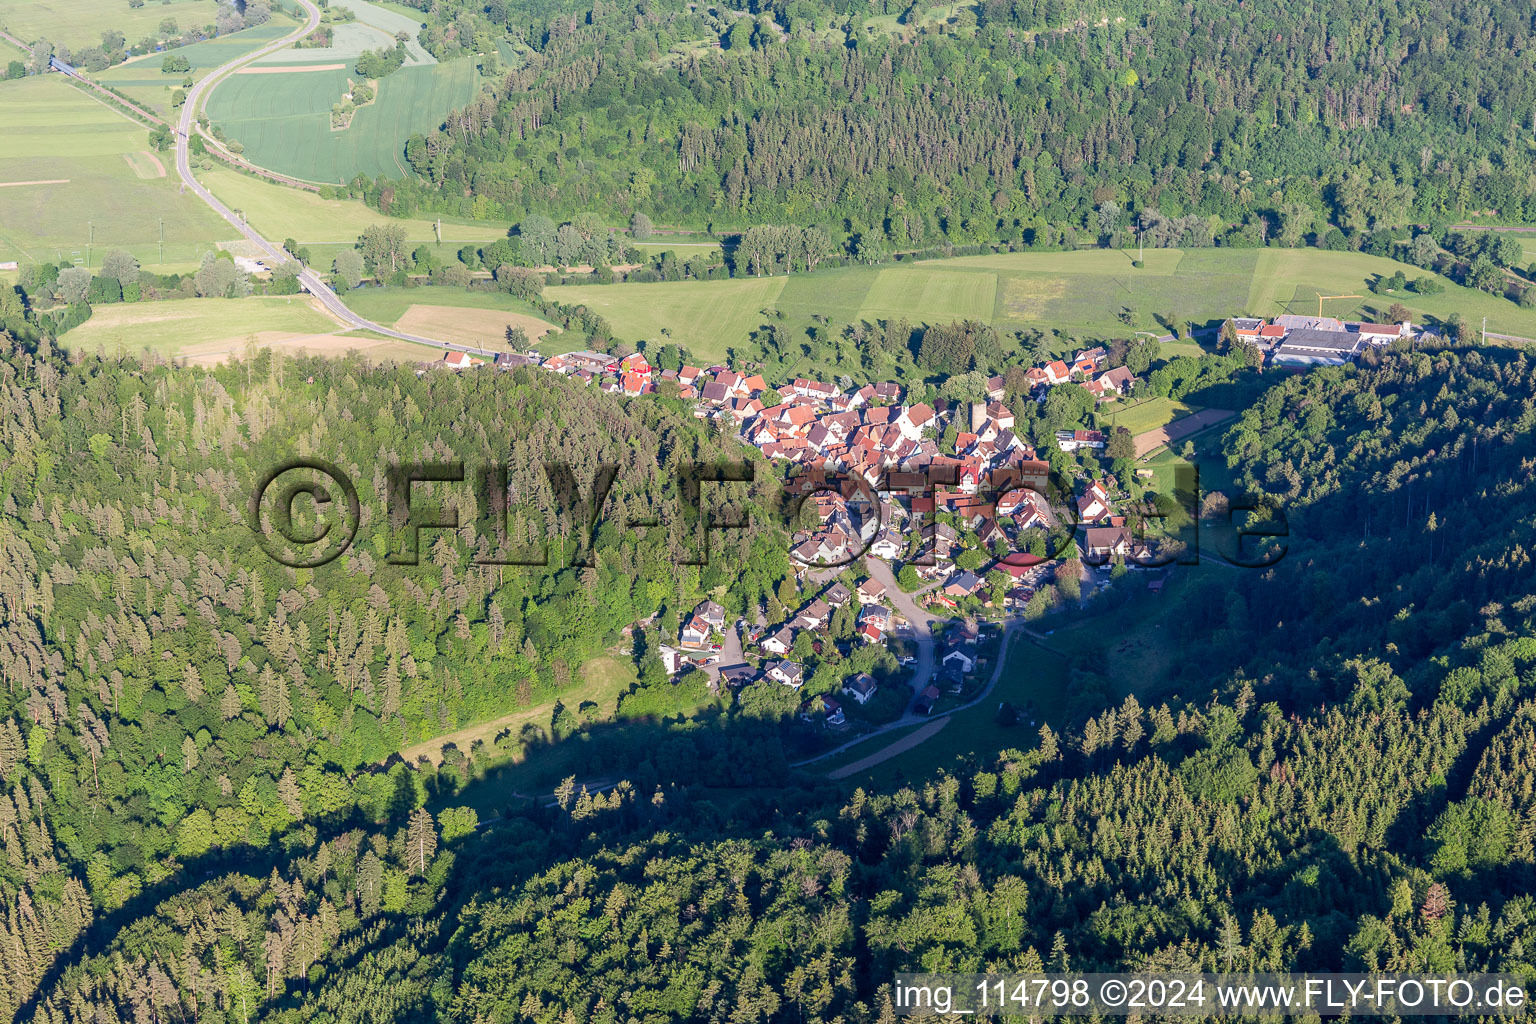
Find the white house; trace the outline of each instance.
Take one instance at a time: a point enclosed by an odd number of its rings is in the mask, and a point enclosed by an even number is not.
[[[851,697],[861,705],[865,704],[877,691],[878,686],[874,678],[866,673],[860,673],[846,680],[841,687],[842,692]]]
[[[697,616],[693,616],[682,628],[680,636],[681,643],[687,646],[698,646],[703,644],[707,641],[710,634],[709,624]]]
[[[798,663],[790,661],[778,661],[769,666],[766,673],[768,677],[796,691],[804,684],[804,668]]]
[[[786,626],[766,638],[760,643],[763,649],[777,655],[787,655],[792,647],[794,638],[790,627]]]

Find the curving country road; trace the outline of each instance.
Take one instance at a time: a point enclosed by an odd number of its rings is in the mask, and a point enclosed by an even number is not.
[[[321,13],[313,0],[297,0],[309,15],[306,24],[288,34],[217,68],[194,84],[183,105],[175,136],[175,168],[185,187],[203,201],[276,265],[293,260],[291,255],[263,237],[195,178],[190,163],[189,144],[192,131],[201,131],[195,124],[198,111],[208,92],[226,76],[261,57],[274,52],[313,32],[320,23]],[[434,347],[446,351],[451,349],[493,358],[493,351],[401,332],[368,320],[351,311],[330,286],[311,268],[304,266],[299,278],[302,287],[317,299],[336,318],[356,329],[364,329],[390,338]]]

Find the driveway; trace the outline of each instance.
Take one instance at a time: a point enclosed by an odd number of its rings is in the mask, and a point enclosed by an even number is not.
[[[744,652],[741,641],[741,627],[744,623],[735,623],[725,632],[719,661],[704,668],[714,686],[718,689],[722,669],[745,664]]]

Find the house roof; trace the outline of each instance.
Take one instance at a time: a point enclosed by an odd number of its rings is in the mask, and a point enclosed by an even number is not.
[[[1360,346],[1361,340],[1359,335],[1346,332],[1301,328],[1290,331],[1284,343],[1280,347],[1280,351],[1301,349],[1305,350],[1346,353],[1351,353]]]
[[[1108,527],[1091,527],[1086,530],[1085,539],[1085,547],[1092,549],[1109,549],[1124,544],[1128,544],[1130,539],[1123,527],[1110,526]]]
[[[859,673],[843,682],[843,688],[862,695],[867,695],[874,692],[877,688],[877,684],[873,677],[865,673]]]

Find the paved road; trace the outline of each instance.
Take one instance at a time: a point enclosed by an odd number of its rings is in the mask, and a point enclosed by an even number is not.
[[[320,10],[312,0],[298,0],[308,14],[307,23],[288,35],[224,64],[198,81],[191,89],[183,106],[175,137],[175,158],[176,170],[185,187],[202,200],[252,244],[275,265],[292,260],[291,256],[263,237],[197,180],[190,164],[189,139],[196,126],[197,112],[207,93],[223,78],[237,69],[281,48],[314,31],[320,21]],[[319,274],[305,265],[299,277],[301,286],[318,300],[335,317],[352,328],[368,330],[387,337],[446,350],[462,351],[488,357],[495,356],[493,351],[400,332],[365,319],[351,311]]]
[[[913,710],[919,695],[930,683],[935,669],[935,643],[931,627],[936,618],[919,605],[914,594],[903,592],[898,586],[890,564],[881,559],[869,558],[866,562],[872,577],[879,580],[887,589],[886,597],[899,613],[910,623],[917,652],[911,683],[913,687],[913,698],[901,717],[857,738],[809,759],[796,763],[791,767],[800,767],[830,758],[853,746],[884,733],[929,720]]]

